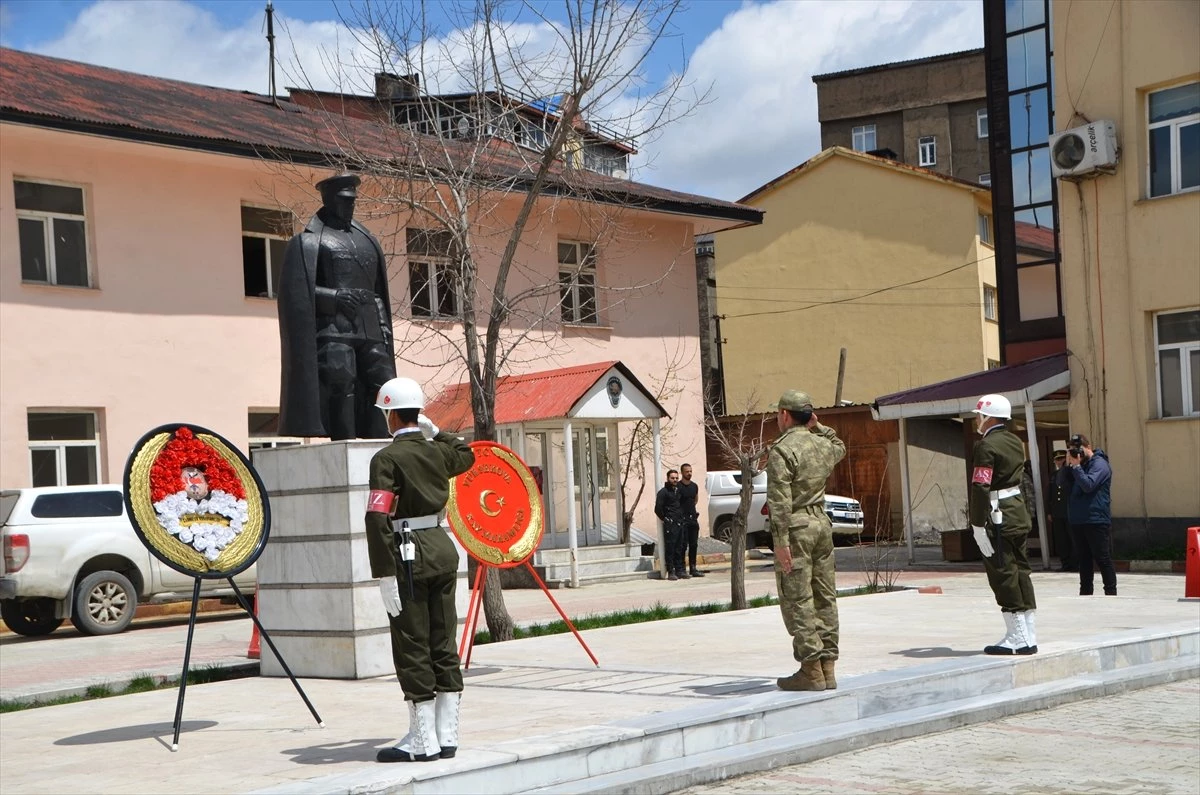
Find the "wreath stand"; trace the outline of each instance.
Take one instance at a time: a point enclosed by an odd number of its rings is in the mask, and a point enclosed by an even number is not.
[[[174,720],[174,734],[170,750],[174,752],[178,751],[182,722],[183,707],[187,684],[192,644],[202,581],[201,577],[194,577],[194,583],[182,674],[180,681]],[[255,626],[289,678],[320,728],[325,726],[318,713],[260,621],[232,577],[226,579],[234,591],[239,604],[251,617]]]
[[[463,663],[463,670],[469,670],[471,655],[474,644],[476,627],[478,623],[487,571],[491,568],[501,568],[480,560],[475,558],[478,565],[470,599],[463,634],[459,647],[459,656]],[[600,664],[572,622],[551,594],[549,589],[533,567],[528,558],[519,565],[524,565],[545,594],[597,668]]]

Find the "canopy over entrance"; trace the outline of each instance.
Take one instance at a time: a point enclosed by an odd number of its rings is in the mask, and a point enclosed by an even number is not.
[[[979,396],[986,394],[999,394],[1007,398],[1014,409],[1024,408],[1027,440],[1037,505],[1031,508],[1031,514],[1037,521],[1043,565],[1049,569],[1049,548],[1046,525],[1040,506],[1045,504],[1034,408],[1036,402],[1052,394],[1069,388],[1070,378],[1067,353],[1057,353],[1014,365],[1004,366],[880,397],[872,404],[872,413],[876,420],[898,420],[904,522],[910,562],[914,560],[914,542],[911,489],[908,461],[906,420],[912,418],[967,415],[974,409]]]
[[[515,450],[534,472],[541,488],[547,525],[541,548],[569,548],[572,586],[578,586],[578,546],[601,546],[614,543],[649,542],[654,538],[630,531],[627,538],[622,490],[618,424],[645,420],[651,427],[655,491],[662,487],[660,420],[670,416],[627,366],[618,361],[606,361],[499,378],[494,409],[497,441]],[[449,386],[427,404],[425,412],[441,429],[468,433],[473,427],[469,382]],[[657,548],[661,566],[664,546],[660,539]]]

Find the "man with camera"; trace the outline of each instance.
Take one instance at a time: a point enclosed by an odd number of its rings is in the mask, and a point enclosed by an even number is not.
[[[1110,491],[1112,472],[1107,456],[1103,450],[1094,450],[1086,436],[1077,434],[1070,438],[1065,466],[1058,471],[1055,481],[1067,491],[1067,516],[1073,539],[1080,580],[1080,595],[1092,595],[1094,591],[1094,577],[1093,562],[1100,570],[1105,595],[1117,595],[1116,573],[1111,558],[1111,502]]]

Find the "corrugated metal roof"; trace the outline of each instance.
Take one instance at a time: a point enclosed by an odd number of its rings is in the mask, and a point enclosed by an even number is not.
[[[443,147],[475,161],[473,167],[482,179],[515,180],[532,179],[535,173],[510,145],[497,141],[481,153],[474,145],[430,138],[424,141],[369,120],[338,115],[282,100],[277,105],[267,96],[147,76],[0,47],[0,117],[2,121],[241,156],[332,166],[352,155],[398,161],[418,157],[417,149],[426,145],[444,157]],[[591,172],[559,166],[551,176],[545,191],[593,202],[631,205],[650,210],[761,224],[762,211],[735,203],[673,191]]]
[[[979,372],[937,383],[879,397],[873,405],[878,407],[954,400],[977,397],[986,394],[1001,394],[1019,391],[1052,378],[1068,371],[1067,353],[1057,353],[1016,364]]]
[[[1014,223],[1017,248],[1038,253],[1043,253],[1049,256],[1053,256],[1055,249],[1055,231],[1049,228],[1037,226],[1033,224],[1018,221]]]
[[[496,389],[495,422],[496,426],[553,420],[566,419],[571,409],[610,369],[617,368],[630,383],[641,391],[667,416],[663,409],[626,366],[617,360],[504,377],[498,380]],[[469,381],[446,388],[427,404],[425,412],[439,427],[449,430],[462,430],[473,426],[473,415],[471,411]]]

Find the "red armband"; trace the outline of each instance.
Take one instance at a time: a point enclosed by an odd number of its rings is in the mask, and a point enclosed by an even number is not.
[[[986,467],[975,467],[973,471],[972,484],[991,485],[993,474],[993,469]]]
[[[369,493],[367,511],[382,513],[387,515],[391,514],[395,499],[395,495],[391,492],[386,490],[371,490]]]

